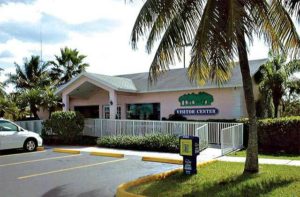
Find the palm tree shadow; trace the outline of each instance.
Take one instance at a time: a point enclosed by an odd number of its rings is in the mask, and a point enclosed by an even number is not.
[[[287,186],[296,180],[290,178],[286,178],[276,177],[262,180],[257,178],[261,175],[259,174],[242,174],[240,175],[233,175],[227,178],[214,182],[206,182],[201,186],[195,189],[194,188],[192,192],[182,195],[188,197],[196,196],[194,197],[205,196],[209,197],[214,196],[223,196],[238,197],[242,196],[246,197],[255,196],[261,196],[262,194],[266,194],[278,188]],[[175,188],[180,187],[184,184],[188,184],[191,177],[180,174],[178,175],[173,175],[176,176],[176,181],[167,179],[163,181],[158,181],[152,184],[144,190],[143,194],[147,195],[151,194],[159,188],[159,192],[164,192],[168,190],[168,187],[164,188],[165,183]]]
[[[212,184],[208,184],[204,185],[204,187],[185,195],[186,196],[225,196],[238,197],[242,196],[246,197],[255,196],[261,196],[262,194],[266,194],[278,188],[287,186],[296,180],[290,178],[286,178],[276,177],[267,179],[259,180],[260,179],[254,180],[260,176],[259,174],[243,174],[229,177]]]

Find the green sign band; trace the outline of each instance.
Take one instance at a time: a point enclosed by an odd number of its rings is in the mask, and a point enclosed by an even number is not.
[[[208,106],[212,104],[214,100],[213,96],[207,93],[203,92],[199,92],[198,94],[193,93],[189,94],[185,94],[180,97],[179,97],[178,101],[180,102],[180,106]]]

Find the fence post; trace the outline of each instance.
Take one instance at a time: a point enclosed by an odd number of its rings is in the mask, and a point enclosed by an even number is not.
[[[135,136],[135,131],[134,127],[135,129],[135,124],[134,120],[132,121],[133,125],[132,128],[133,136]]]
[[[100,132],[101,138],[103,135],[103,119],[101,119],[101,123]]]
[[[154,135],[154,129],[155,125],[153,120],[152,127],[152,132]]]
[[[223,133],[221,130],[221,153],[223,157],[224,153],[224,140],[223,137],[224,139]]]
[[[232,129],[232,147],[234,151],[236,149],[235,136],[235,128],[237,127],[232,127],[231,131]]]

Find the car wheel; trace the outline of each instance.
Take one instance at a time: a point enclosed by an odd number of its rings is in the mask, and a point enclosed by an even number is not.
[[[25,141],[24,145],[24,149],[29,152],[35,151],[37,148],[37,142],[33,139],[29,139]]]

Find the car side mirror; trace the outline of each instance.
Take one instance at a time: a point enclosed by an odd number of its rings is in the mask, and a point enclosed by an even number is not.
[[[20,127],[18,127],[18,132],[24,131],[24,129]]]

